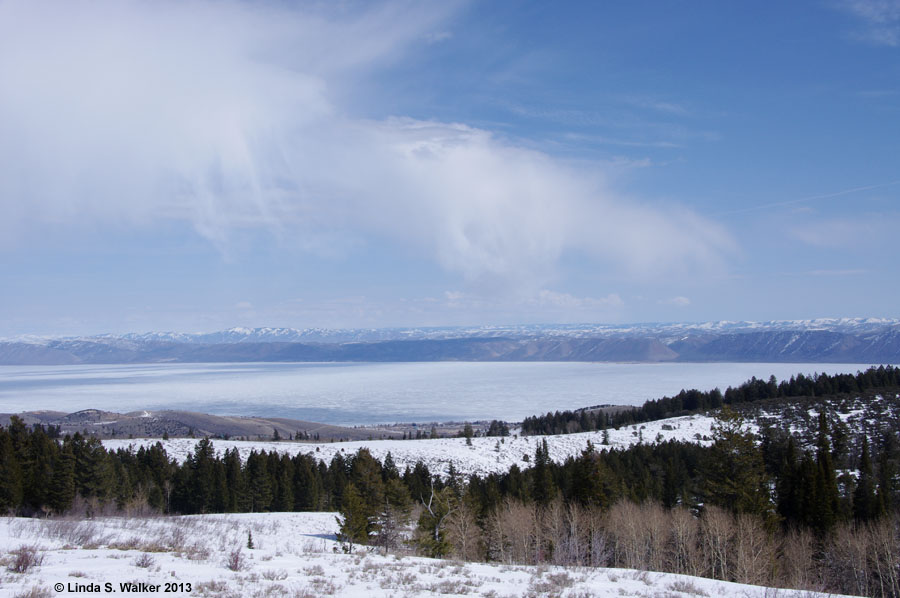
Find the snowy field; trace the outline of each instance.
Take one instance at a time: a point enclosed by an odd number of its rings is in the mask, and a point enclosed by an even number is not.
[[[813,598],[820,595],[804,591],[774,590],[687,576],[620,569],[511,566],[502,564],[462,563],[407,556],[384,556],[366,551],[343,555],[334,537],[337,527],[334,513],[271,513],[267,514],[217,515],[141,519],[105,518],[85,521],[11,518],[0,519],[0,546],[3,550],[3,566],[0,570],[0,597],[39,597],[105,595],[153,595],[258,598],[309,598],[325,596],[360,598],[439,596],[475,596],[487,598],[509,598],[527,596],[557,596],[564,598],[619,597],[623,596],[680,598],[709,597],[771,598]],[[24,546],[40,562],[21,573],[13,572],[16,556]],[[254,549],[247,549],[248,533],[252,534]]]
[[[401,473],[406,466],[413,467],[420,459],[432,473],[447,474],[451,461],[459,473],[466,475],[473,474],[505,473],[514,463],[523,469],[529,467],[533,461],[536,449],[543,440],[547,441],[551,459],[560,463],[581,453],[590,441],[597,450],[628,447],[639,442],[650,443],[669,440],[685,440],[708,444],[714,419],[708,416],[694,415],[649,422],[608,430],[609,445],[603,445],[603,432],[590,432],[564,435],[519,437],[474,437],[470,447],[463,438],[451,438],[408,440],[379,440],[336,443],[278,442],[214,440],[213,445],[218,454],[236,447],[244,461],[251,451],[274,451],[292,456],[301,453],[308,453],[328,463],[338,451],[346,456],[356,453],[359,448],[367,448],[376,459],[383,460],[389,451]],[[109,449],[146,446],[161,442],[170,457],[182,462],[194,449],[198,440],[181,438],[162,441],[155,439],[109,439],[102,442]]]

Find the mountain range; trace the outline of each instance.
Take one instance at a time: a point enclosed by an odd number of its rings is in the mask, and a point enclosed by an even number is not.
[[[560,361],[805,362],[900,363],[900,320],[879,318],[842,318],[759,322],[653,323],[622,325],[587,324],[361,329],[234,328],[208,333],[156,332],[67,337],[22,336],[0,340],[0,365],[38,365],[181,362],[322,361],[404,362],[409,361]]]

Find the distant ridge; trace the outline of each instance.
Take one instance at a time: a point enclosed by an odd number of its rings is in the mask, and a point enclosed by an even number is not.
[[[0,365],[39,365],[179,362],[400,361],[675,361],[900,363],[900,320],[879,318],[835,318],[758,322],[654,323],[623,325],[588,324],[362,329],[233,328],[211,333],[156,332],[76,337],[47,337],[29,336],[0,340]]]

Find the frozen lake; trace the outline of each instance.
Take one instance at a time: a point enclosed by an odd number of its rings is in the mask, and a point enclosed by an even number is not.
[[[356,424],[503,419],[516,422],[526,416],[599,404],[637,404],[694,387],[703,390],[740,384],[752,376],[766,379],[773,374],[780,380],[796,374],[854,372],[868,368],[868,364],[666,363],[498,362],[440,362],[436,363],[310,363],[171,364],[48,366],[0,366],[0,412],[11,413],[35,410],[76,411],[91,408],[120,412],[148,409],[180,409],[223,415],[252,415],[293,418],[336,424]]]

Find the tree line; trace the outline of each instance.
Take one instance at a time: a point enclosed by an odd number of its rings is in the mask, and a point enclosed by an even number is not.
[[[646,401],[642,406],[610,412],[595,410],[558,411],[526,418],[522,424],[522,433],[530,435],[550,435],[592,431],[680,416],[719,408],[725,405],[736,405],[777,398],[820,397],[840,394],[864,392],[870,390],[900,387],[900,369],[891,365],[881,365],[856,374],[818,374],[810,376],[799,374],[779,383],[774,376],[764,380],[753,377],[737,387],[728,387],[723,394],[718,388],[710,391],[682,390],[675,396]]]

